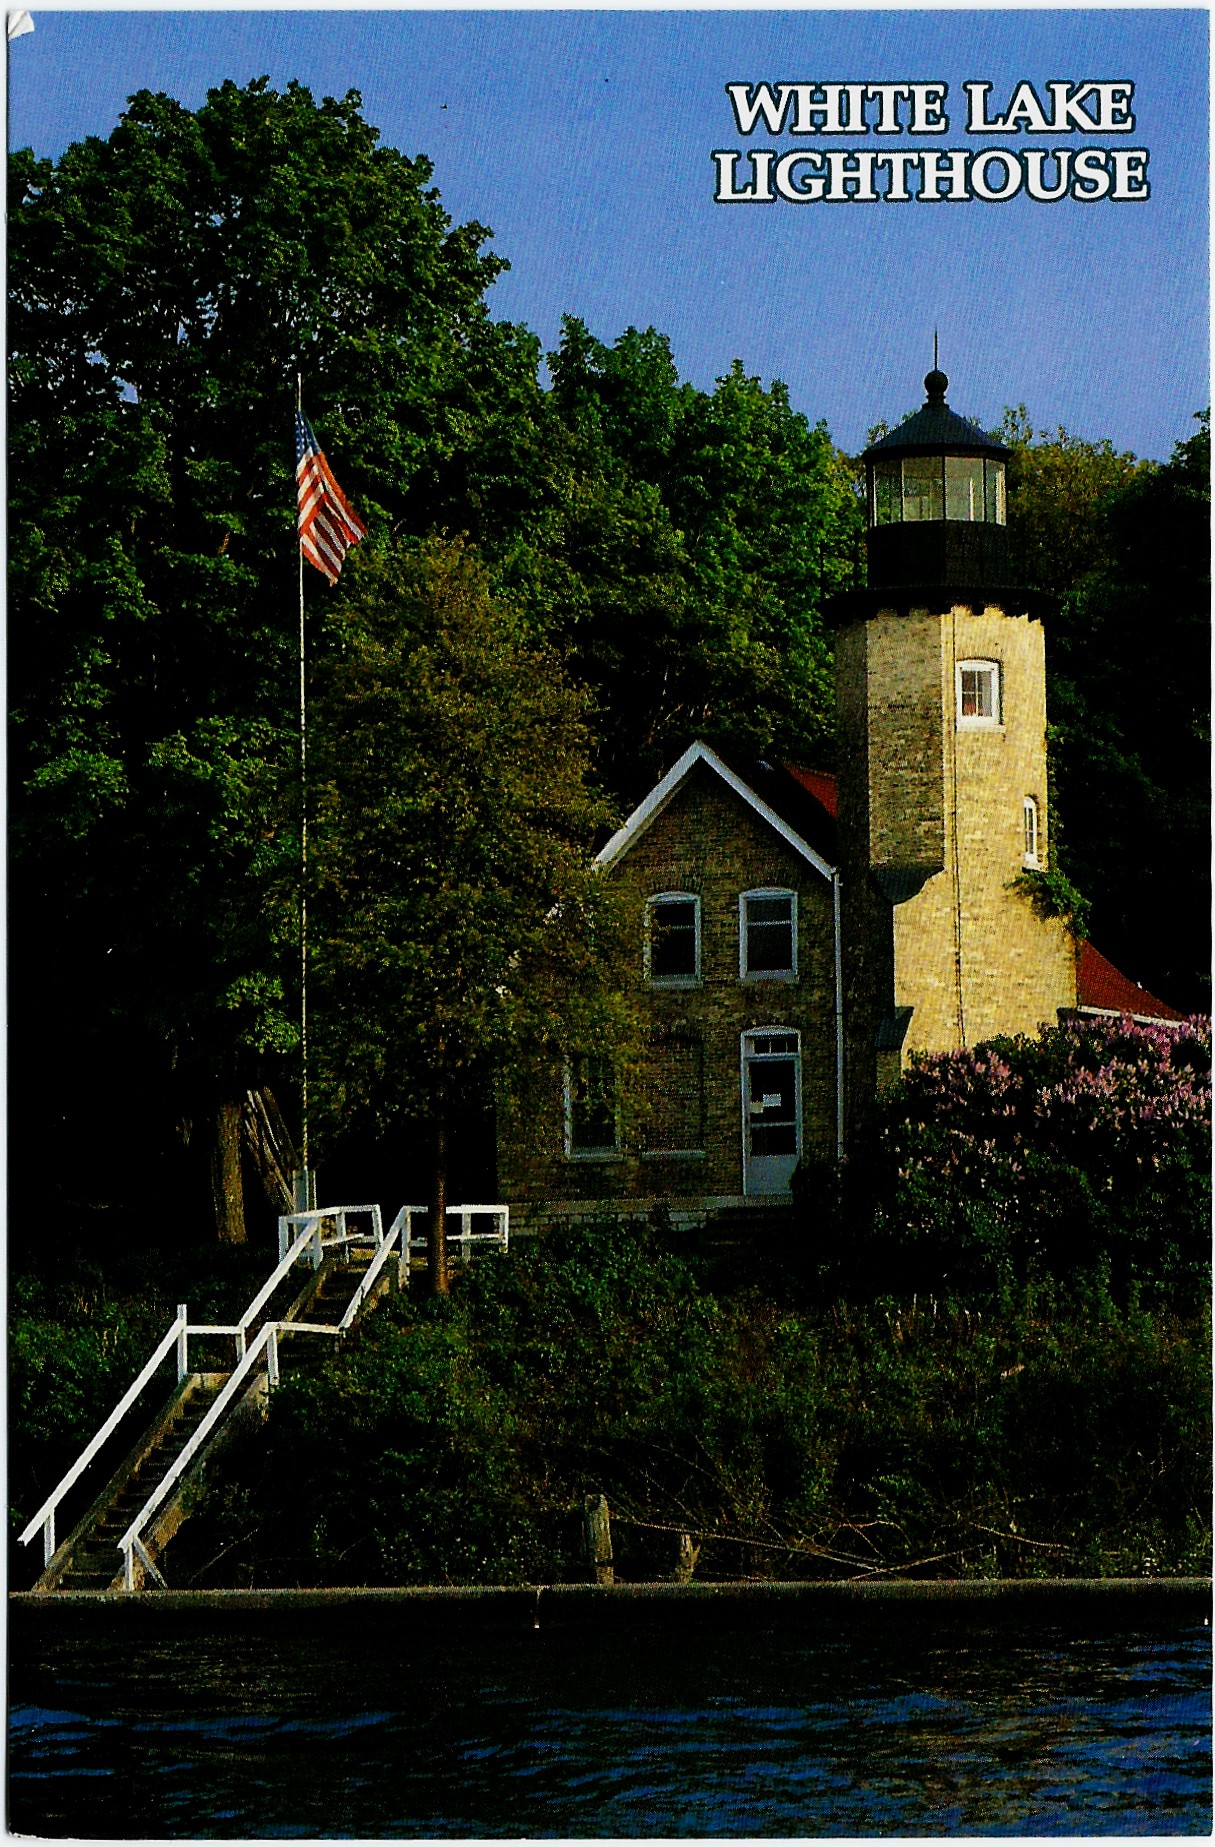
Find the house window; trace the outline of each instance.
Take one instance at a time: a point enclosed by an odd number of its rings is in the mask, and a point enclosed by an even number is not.
[[[965,660],[957,662],[956,675],[957,697],[957,724],[961,728],[998,726],[1001,721],[1000,670],[998,661]]]
[[[1025,796],[1023,804],[1023,827],[1024,831],[1023,862],[1027,868],[1036,868],[1039,864],[1039,818],[1037,800],[1032,796]]]
[[[616,1155],[619,1151],[619,1114],[615,1071],[609,1059],[581,1055],[570,1060],[566,1068],[565,1103],[566,1155],[573,1158],[593,1159]]]
[[[704,1146],[704,1051],[701,1039],[686,1035],[653,1040],[648,1049],[645,1074],[646,1100],[645,1153],[654,1155],[703,1153]]]
[[[700,906],[697,896],[680,893],[666,893],[653,896],[647,905],[646,972],[651,983],[662,985],[691,985],[700,978]]]
[[[742,894],[740,901],[740,976],[745,979],[788,979],[796,976],[796,896],[792,891],[774,890],[757,890]]]

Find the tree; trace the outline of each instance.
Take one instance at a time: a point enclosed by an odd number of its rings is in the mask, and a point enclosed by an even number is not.
[[[429,1124],[431,1156],[430,1264],[433,1289],[447,1291],[444,1221],[449,1127],[456,1112],[480,1105],[489,1089],[518,1093],[545,1063],[610,1043],[625,1022],[616,976],[620,940],[610,890],[595,870],[589,848],[610,814],[591,784],[587,699],[569,684],[553,651],[528,636],[518,613],[490,596],[484,567],[465,543],[431,540],[415,551],[385,549],[348,565],[348,589],[330,619],[333,640],[320,680],[311,749],[315,773],[315,1020],[322,1106],[332,1131],[360,1120],[397,1133],[411,1118]]]
[[[13,964],[22,971],[12,1010],[16,1149],[61,1128],[54,1173],[17,1176],[17,1197],[129,1205],[141,1189],[148,1212],[165,1209],[176,1137],[212,1148],[221,1236],[244,1236],[239,1160],[233,1161],[233,1114],[247,1087],[290,1075],[297,1047],[292,873],[299,852],[295,787],[295,541],[290,422],[297,372],[348,494],[376,530],[508,526],[530,497],[529,443],[539,404],[535,339],[488,317],[484,293],[503,264],[482,252],[482,226],[452,227],[430,185],[430,164],[379,146],[354,93],[319,103],[298,83],[277,94],[263,81],[213,90],[199,111],[141,91],[110,136],[70,146],[57,164],[16,153],[10,173],[10,634]]]
[[[628,328],[609,348],[568,317],[550,364],[546,489],[536,515],[524,519],[516,546],[497,560],[498,578],[569,651],[571,670],[592,692],[599,708],[603,774],[622,800],[635,801],[694,737],[725,747],[819,762],[830,756],[832,721],[830,652],[820,615],[822,598],[853,579],[863,520],[847,467],[824,431],[791,409],[783,385],[766,389],[737,363],[710,395],[680,381],[667,339],[653,329]]]
[[[1059,803],[1053,835],[1071,877],[1091,901],[1093,934],[1133,976],[1181,1007],[1209,1009],[1209,419],[1161,466],[1116,453],[1110,444],[1032,430],[1023,410],[1006,414],[1004,435],[1011,447],[1009,525],[1022,579],[1053,592],[1060,602],[1048,632],[1048,688],[1053,776]]]

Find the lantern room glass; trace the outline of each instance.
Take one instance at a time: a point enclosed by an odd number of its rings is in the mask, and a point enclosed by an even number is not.
[[[1004,525],[1006,521],[1005,467],[1002,461],[982,457],[941,455],[876,457],[871,466],[870,516],[872,525],[945,520]]]

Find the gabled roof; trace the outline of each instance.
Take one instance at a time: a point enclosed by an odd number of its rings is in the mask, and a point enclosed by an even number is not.
[[[825,878],[834,877],[834,831],[831,812],[798,775],[763,762],[730,762],[699,740],[691,745],[600,851],[596,861],[607,868],[623,856],[665,808],[698,764],[711,771],[789,846]]]
[[[1181,1021],[1185,1016],[1125,976],[1089,942],[1085,941],[1081,946],[1077,966],[1077,1006],[1084,1011],[1113,1014],[1128,1014],[1135,1018]]]
[[[787,775],[808,791],[825,810],[832,820],[836,820],[838,807],[836,778],[832,775],[788,764],[783,767]]]

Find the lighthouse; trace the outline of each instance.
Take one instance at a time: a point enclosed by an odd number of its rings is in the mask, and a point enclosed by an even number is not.
[[[952,1051],[998,1034],[1034,1033],[1076,1002],[1075,946],[1065,920],[1040,916],[1025,874],[1049,867],[1050,821],[1046,755],[1044,597],[1013,585],[1007,526],[1007,449],[948,407],[946,375],[933,366],[921,409],[864,451],[869,585],[834,599],[840,854],[843,883],[850,1090],[855,1112],[917,1052]]]

